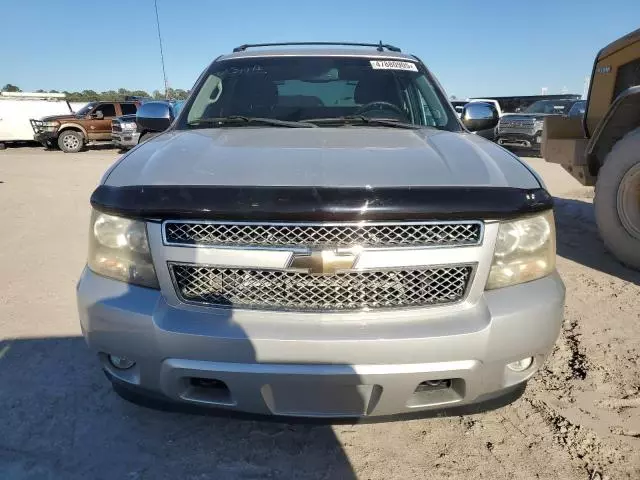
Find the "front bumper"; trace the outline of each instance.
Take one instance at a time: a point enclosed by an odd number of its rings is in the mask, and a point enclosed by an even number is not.
[[[48,144],[52,142],[56,142],[58,137],[58,131],[40,131],[34,134],[34,140],[46,146]]]
[[[113,144],[119,147],[124,148],[132,148],[137,145],[139,140],[140,134],[137,132],[131,132],[124,131],[120,132],[112,132],[111,136]]]
[[[367,312],[349,315],[309,313],[294,315],[279,312],[249,311],[169,305],[160,292],[107,279],[85,269],[78,285],[77,298],[82,329],[88,345],[97,352],[105,370],[120,383],[176,401],[260,414],[323,417],[383,416],[472,405],[510,390],[528,379],[540,366],[553,347],[561,328],[564,300],[564,284],[556,273],[534,282],[484,293],[475,304],[453,309],[435,308],[371,314]],[[137,365],[127,370],[118,370],[109,363],[107,353],[134,359]],[[535,357],[533,366],[520,374],[509,370],[506,364],[526,357]],[[446,379],[440,388],[432,388],[424,382]]]
[[[541,151],[542,131],[539,131],[534,134],[516,133],[507,133],[498,131],[496,141],[499,145],[507,147],[530,150]]]

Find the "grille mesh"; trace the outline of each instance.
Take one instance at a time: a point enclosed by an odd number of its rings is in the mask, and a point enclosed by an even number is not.
[[[439,245],[445,246],[478,244],[481,240],[481,226],[479,222],[459,223],[414,224],[407,223],[403,224],[339,225],[312,225],[298,224],[290,225],[268,224],[229,224],[166,222],[165,227],[166,240],[170,243],[194,245],[221,246],[247,245],[277,247],[291,246],[298,247],[330,247],[359,245],[365,247]]]
[[[233,306],[241,308],[268,309],[272,308],[305,311],[351,310],[369,308],[394,308],[438,305],[456,302],[463,298],[472,272],[472,266],[439,267],[386,271],[353,271],[324,276],[297,272],[215,267],[194,265],[170,264],[178,295],[184,300],[215,305]]]
[[[513,120],[509,121],[505,120],[501,121],[498,126],[498,132],[501,133],[531,134],[536,133],[533,131],[534,127],[534,120]]]

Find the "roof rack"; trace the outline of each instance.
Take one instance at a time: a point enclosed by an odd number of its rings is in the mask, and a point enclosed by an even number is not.
[[[389,44],[384,44],[380,41],[378,44],[370,43],[362,43],[340,42],[294,42],[276,43],[244,44],[233,49],[233,52],[240,52],[244,51],[248,48],[261,47],[284,46],[319,46],[323,45],[325,46],[330,45],[351,46],[374,47],[381,52],[386,49],[393,52],[401,52],[401,49]]]

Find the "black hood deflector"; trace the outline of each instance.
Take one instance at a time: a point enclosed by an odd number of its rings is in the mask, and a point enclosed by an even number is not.
[[[114,186],[100,185],[91,196],[91,206],[103,212],[131,218],[156,219],[185,219],[255,221],[397,221],[479,219],[506,219],[542,211],[553,208],[553,197],[544,189],[527,189],[495,187],[360,187],[238,186]]]

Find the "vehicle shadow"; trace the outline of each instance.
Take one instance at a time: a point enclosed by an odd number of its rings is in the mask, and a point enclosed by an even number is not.
[[[7,479],[40,478],[148,478],[153,479],[168,478],[231,479],[242,478],[351,479],[356,478],[348,459],[330,425],[303,425],[167,412],[140,407],[122,399],[113,392],[96,359],[80,337],[17,340],[0,344],[0,407],[2,411],[2,434],[0,441],[0,476]]]
[[[83,147],[82,151],[95,151],[112,150],[116,152],[120,153],[121,149],[115,145],[110,142],[90,142]]]
[[[617,277],[640,286],[640,273],[626,267],[607,251],[599,235],[594,215],[593,204],[584,200],[555,197],[555,214],[557,230],[557,251],[558,255],[583,265]]]
[[[199,408],[147,408],[125,401],[115,393],[101,369],[98,359],[81,337],[27,338],[0,342],[0,410],[2,414],[0,442],[0,477],[9,479],[54,478],[74,478],[225,479],[247,478],[352,479],[358,478],[330,423],[354,423],[354,419],[328,419],[318,420],[284,417],[244,417],[218,410]],[[153,325],[145,325],[147,310],[155,311],[154,291],[133,290],[122,283],[122,291],[99,303],[89,298],[96,291],[97,285],[89,285],[83,298],[90,315],[97,320],[92,326],[103,342],[110,335],[117,335],[107,342],[115,348],[142,353],[150,342],[149,335],[170,348],[165,335],[175,331],[174,339],[194,335],[185,354],[189,358],[224,357],[225,362],[253,364],[259,362],[252,340],[256,332],[245,332],[234,319],[231,308],[226,315],[195,318],[185,314],[175,315],[165,312],[156,317]],[[277,410],[298,407],[290,401],[314,404],[315,400],[298,382],[320,395],[326,395],[316,379],[312,384],[298,374],[287,374],[271,383],[272,401]],[[405,418],[424,418],[477,413],[507,405],[523,394],[524,385],[506,397],[466,408],[412,415]],[[140,315],[139,324],[130,331],[111,333],[109,325],[100,323],[100,317],[108,315],[105,307],[133,311]],[[367,399],[354,389],[349,395],[349,411],[366,411]],[[228,384],[232,396],[235,387],[246,388],[234,373],[209,372]],[[226,345],[218,343],[218,351],[211,353],[211,344],[201,340],[210,334],[230,341]],[[346,398],[326,397],[321,400],[338,401],[340,407]],[[255,401],[244,394],[243,401]],[[199,370],[198,376],[207,376],[206,372]],[[373,421],[385,421],[376,416]]]
[[[25,140],[25,141],[0,142],[3,143],[5,148],[8,149],[31,148],[43,147],[39,142]]]

